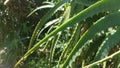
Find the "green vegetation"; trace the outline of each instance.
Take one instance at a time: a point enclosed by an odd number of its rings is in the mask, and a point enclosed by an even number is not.
[[[0,0],[0,68],[54,68],[119,68],[120,66],[120,37],[119,39],[120,33],[120,22],[119,24],[120,18],[120,0],[18,0]]]

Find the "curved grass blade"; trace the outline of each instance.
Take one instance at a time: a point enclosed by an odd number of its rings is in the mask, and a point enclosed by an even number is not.
[[[108,36],[109,37],[105,39],[105,40],[100,47],[100,49],[99,49],[95,58],[95,61],[99,60],[107,56],[109,52],[112,48],[116,46],[116,44],[120,42],[120,37],[119,39],[120,33],[120,28],[118,28],[116,32],[112,35]]]
[[[66,10],[63,15],[63,16],[60,20],[60,21],[58,25],[59,26],[68,19],[69,19],[70,13],[70,11],[71,7],[69,5]],[[60,33],[61,35],[61,32]],[[47,34],[48,34],[48,33],[47,32]],[[46,45],[46,47],[47,47],[47,46]]]
[[[55,59],[53,59],[55,52],[55,47],[57,43],[59,38],[60,38],[61,34],[60,32],[52,41],[52,45],[50,51],[50,64],[51,66],[51,62]]]
[[[77,35],[80,33],[80,27],[81,27],[78,23],[74,26],[77,28],[75,28],[73,33],[70,39],[65,48],[61,54],[60,58],[59,56],[58,66],[59,66],[61,61],[65,54],[65,52],[66,54],[70,46],[71,45],[77,42],[77,40],[81,37],[77,37],[81,35]]]
[[[46,8],[53,8],[55,6],[53,5],[44,5],[39,7],[38,7],[31,12],[27,17],[31,16],[32,14],[39,10]]]
[[[28,50],[31,48],[35,41],[37,35],[42,26],[46,23],[44,22],[48,22],[47,21],[59,8],[60,7],[68,1],[69,0],[63,0],[59,3],[53,8],[48,12],[47,11],[46,15],[43,15],[45,16],[41,19],[42,20],[38,22],[37,26],[36,26],[31,38],[30,41],[28,48]]]
[[[120,26],[120,23],[117,21],[120,21],[119,18],[120,20],[120,12],[119,12],[112,14],[102,18],[99,20],[93,25],[89,28],[87,32],[85,32],[85,33],[78,42],[75,46],[70,54],[64,63],[62,67],[62,68],[66,68],[69,64],[72,65],[69,63],[72,63],[75,59],[78,55],[79,56],[82,50],[82,48],[83,50],[85,46],[83,46],[85,43],[93,38],[95,37],[93,36],[97,35],[95,34],[103,30],[107,30],[109,27]]]
[[[111,10],[115,10],[120,8],[120,3],[119,5],[120,0],[103,0],[101,1],[100,1],[92,5],[86,9],[82,11],[73,17],[69,19],[69,20],[64,23],[59,27],[53,31],[48,35],[40,41],[33,46],[35,47],[33,47],[27,51],[25,55],[16,63],[14,67],[18,66],[23,59],[24,61],[24,57],[26,60],[26,58],[38,48],[39,48],[39,44],[40,45],[49,39],[50,37],[55,35],[59,32],[63,30],[67,27],[72,25],[78,22],[79,21],[81,21],[91,16],[100,12],[110,11]],[[36,28],[34,32],[31,40],[31,44],[29,45],[33,44],[33,42],[35,39],[36,33],[37,33],[39,29],[40,23],[39,23]],[[44,23],[43,24],[46,22],[44,21],[43,20]],[[49,18],[48,16],[47,19]],[[62,0],[64,1],[66,0]],[[95,11],[97,12],[94,12]]]
[[[60,24],[63,22],[67,21],[69,19],[71,10],[71,6],[68,6],[64,14],[63,15],[63,19],[62,19]],[[60,33],[61,35],[61,32]],[[55,49],[55,46],[54,47]]]
[[[53,20],[48,22],[48,24],[47,22],[43,28],[42,28],[38,34],[36,39],[38,39],[42,32],[47,28],[53,24],[61,20],[62,17],[60,17],[58,18]]]

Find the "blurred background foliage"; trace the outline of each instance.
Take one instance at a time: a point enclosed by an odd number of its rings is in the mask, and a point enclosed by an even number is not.
[[[34,9],[39,6],[41,6],[43,1],[39,0],[32,0],[28,1],[24,0],[11,0],[12,2],[5,4],[5,0],[0,0],[0,68],[13,68],[13,66],[20,57],[24,54],[27,49],[27,45],[29,44],[30,36],[31,36],[36,24],[44,13],[46,13],[47,10],[39,11],[35,13],[37,14],[35,14],[29,18],[27,18],[27,15]]]
[[[44,15],[48,12],[49,12],[51,8],[52,8],[62,1],[63,0],[0,0],[0,68],[13,68],[13,67],[18,60],[29,50],[30,40],[35,28],[40,20],[43,19]],[[23,68],[50,68],[57,67],[57,65],[62,64],[66,59],[71,52],[75,45],[81,37],[94,23],[94,22],[98,20],[102,17],[109,14],[108,12],[102,12],[100,13],[91,17],[86,18],[88,19],[83,20],[81,26],[79,23],[75,24],[60,32],[52,38],[52,36],[49,40],[42,44],[46,46],[41,46],[30,55],[25,61],[21,62],[20,66],[18,67]],[[67,3],[62,6],[56,11],[54,11],[53,16],[52,16],[45,22],[48,22],[44,24],[40,24],[42,25],[38,32],[38,34],[33,43],[34,44],[41,40],[58,27],[64,22],[70,18],[77,14],[83,10],[87,8],[98,1],[100,0],[68,0]],[[76,56],[78,57],[74,60],[77,62],[73,62],[71,66],[71,68],[79,68],[83,66],[87,65],[94,61],[95,56],[102,42],[105,40],[106,36],[107,30],[106,33],[100,33],[100,35],[94,36],[96,37],[92,39],[92,42],[87,42],[85,49],[83,49],[83,51],[80,56]],[[110,55],[116,51],[119,50],[119,42],[114,48],[113,47],[109,53],[109,55]],[[109,62],[111,61],[105,63],[109,66],[105,66],[108,68],[113,66],[114,67],[116,65],[112,64],[115,62]],[[114,59],[118,64],[119,62],[118,60],[117,62],[119,55],[116,59],[116,56]],[[101,67],[106,64],[102,64],[98,66]],[[112,14],[115,11],[111,11]],[[89,46],[94,46],[94,48],[92,47]],[[117,29],[115,28],[114,28],[115,30]]]

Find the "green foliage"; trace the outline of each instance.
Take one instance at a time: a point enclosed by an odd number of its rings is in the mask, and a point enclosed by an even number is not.
[[[3,10],[0,10],[1,14],[1,16],[7,15],[8,13],[8,19],[5,17],[1,17],[0,22],[0,37],[1,35],[0,41],[3,37],[5,42],[6,40],[8,44],[6,44],[4,48],[4,46],[0,46],[1,47],[6,49],[7,56],[11,56],[11,58],[16,57],[11,67],[18,68],[16,67],[25,68],[54,68],[52,67],[59,68],[88,68],[86,67],[95,68],[106,68],[110,67],[115,68],[119,67],[120,63],[119,61],[120,47],[119,42],[120,44],[120,38],[119,40],[120,32],[120,22],[119,24],[120,18],[120,10],[119,12],[120,6],[120,0],[46,0],[40,1],[38,0],[24,1],[24,8],[14,4],[16,2],[21,5],[21,3],[13,0],[10,4],[5,7],[2,1],[0,6]],[[11,28],[8,33],[5,33],[4,33],[3,29],[8,26]],[[19,10],[15,13],[16,9],[15,7],[20,8],[19,9],[23,8],[25,10]],[[12,23],[6,25],[5,21]],[[8,34],[9,37],[6,37],[10,40],[5,39],[5,37]],[[10,13],[14,13],[14,15],[10,15]],[[11,62],[10,58],[7,60]],[[3,32],[5,36],[4,35],[2,38]],[[1,44],[5,44],[1,42],[0,43]],[[14,6],[12,9],[11,6]],[[22,0],[19,1],[23,2]],[[7,10],[7,12],[4,11]],[[23,14],[25,15],[20,15]]]

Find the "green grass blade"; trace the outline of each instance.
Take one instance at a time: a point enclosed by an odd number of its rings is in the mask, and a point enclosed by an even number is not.
[[[31,16],[32,14],[39,10],[46,8],[53,8],[55,6],[53,5],[44,5],[39,7],[38,7],[31,12],[27,17]]]
[[[107,56],[110,51],[113,47],[118,46],[116,44],[120,42],[120,38],[118,38],[120,35],[120,28],[118,28],[116,32],[112,35],[108,36],[108,38],[106,38],[104,42],[102,44],[100,48],[97,53],[96,58],[95,56],[95,61],[99,60]]]
[[[62,17],[59,17],[59,18],[53,20],[48,22],[48,23],[45,24],[45,26],[40,31],[37,36],[36,39],[38,39],[42,32],[47,28],[50,27],[50,29],[49,30],[53,28],[51,25],[53,25],[55,23],[61,20]],[[51,27],[50,26],[51,26]]]
[[[30,41],[29,45],[28,50],[31,48],[35,41],[36,37],[38,33],[41,28],[47,21],[59,8],[60,7],[68,1],[69,0],[63,0],[59,3],[47,13],[46,13],[42,19],[40,19],[42,20],[38,22],[37,26],[36,26],[31,38]]]
[[[75,59],[76,57],[80,55],[80,51],[81,53],[82,49],[85,49],[83,48],[87,46],[83,46],[85,43],[93,38],[95,37],[93,36],[97,35],[95,34],[103,30],[106,30],[110,27],[112,27],[120,25],[120,23],[117,21],[120,21],[119,18],[120,20],[120,12],[118,12],[113,14],[112,14],[102,18],[96,22],[92,27],[91,25],[91,29],[90,27],[86,33],[85,31],[85,33],[78,42],[75,46],[70,54],[67,59],[64,63],[62,67],[63,68],[65,68],[70,64],[71,66],[70,62],[71,64]]]
[[[52,41],[52,46],[50,51],[50,62],[52,62],[54,56],[55,47],[57,43],[59,38],[60,38],[60,36],[61,36],[62,32],[61,32],[53,39],[53,41]],[[65,11],[61,20],[60,23],[58,24],[58,26],[64,22],[69,19],[70,15],[71,6],[68,6]],[[50,64],[51,64],[51,63]]]
[[[25,58],[26,58],[38,48],[39,48],[40,45],[46,41],[51,37],[55,35],[59,32],[63,30],[67,27],[71,26],[79,21],[81,21],[91,16],[100,12],[110,11],[111,10],[115,10],[120,8],[120,3],[119,5],[120,0],[104,0],[100,1],[92,5],[86,9],[82,11],[73,17],[69,19],[69,20],[64,23],[59,27],[53,31],[40,41],[34,45],[31,49],[29,49],[23,57],[16,63],[15,67],[19,64],[20,64],[21,61]],[[35,39],[36,34],[41,26],[42,25],[44,25],[46,20],[51,16],[46,17],[47,16],[46,14],[45,18],[46,16],[45,20],[41,20],[44,22],[40,25],[40,23],[37,25],[34,31],[33,35],[31,39],[31,44],[29,45],[33,45],[33,42]],[[62,0],[65,1],[67,0]],[[95,11],[97,12],[94,12]]]
[[[53,62],[54,58],[53,59],[55,52],[55,47],[57,44],[59,37],[60,39],[61,34],[61,33],[55,37],[52,41],[52,45],[50,50],[50,66],[52,63],[51,62]]]
[[[69,48],[72,42],[73,41],[75,40],[73,40],[78,28],[79,27],[77,23],[76,25],[76,28],[75,28],[73,33],[71,37],[66,46],[61,54],[60,58],[59,56],[58,66],[59,66],[62,59]]]

